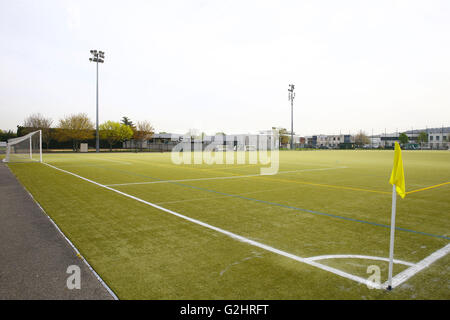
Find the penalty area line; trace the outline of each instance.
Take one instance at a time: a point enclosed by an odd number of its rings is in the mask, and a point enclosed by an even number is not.
[[[330,272],[347,279],[379,289],[383,288],[382,286],[363,278],[326,265],[321,264],[310,259],[301,257],[275,248],[270,246],[247,238],[223,229],[214,226],[201,221],[178,213],[155,204],[104,185],[66,170],[61,169],[50,164],[44,163],[46,165],[54,169],[76,177],[80,179],[132,199],[147,205],[196,224],[223,234],[233,239],[265,250],[291,259],[320,269],[326,271]]]

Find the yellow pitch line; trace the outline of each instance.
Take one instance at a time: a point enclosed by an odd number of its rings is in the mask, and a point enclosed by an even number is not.
[[[391,192],[387,192],[360,188],[334,185],[322,184],[315,183],[302,181],[296,181],[281,179],[270,178],[266,178],[262,176],[258,176],[259,178],[270,181],[270,180],[275,181],[294,183],[318,186],[331,188],[351,190],[356,191],[376,193],[383,194],[391,194]],[[406,194],[409,194],[439,187],[445,185],[450,184],[450,182],[446,182],[439,184],[428,187],[406,192]],[[237,173],[232,173],[220,171],[226,169],[235,169],[231,167],[232,168],[208,169],[200,169],[202,171],[211,171],[219,173],[235,175],[240,175]],[[158,163],[151,163],[161,166],[174,168],[176,166]],[[254,164],[252,165],[238,166],[235,168],[242,168],[246,167],[255,166]],[[186,166],[181,167],[191,169],[199,171],[198,168],[193,168]],[[133,159],[132,162],[145,162],[147,161],[137,160]]]
[[[357,191],[376,193],[385,194],[391,194],[391,192],[387,192],[374,190],[366,189],[351,187],[331,185],[325,184],[321,184],[309,182],[294,181],[290,180],[270,178],[266,178],[263,176],[254,176],[256,177],[270,181],[274,181],[294,183],[301,184],[312,185],[316,186],[332,188]],[[223,168],[219,169],[207,169],[213,172],[220,173],[227,175],[228,174],[234,176],[240,175],[238,173],[222,172]],[[158,163],[157,165],[168,167],[175,167],[177,166],[162,164]],[[195,170],[198,172],[199,169],[193,168],[188,166],[184,166],[181,168],[186,168]],[[130,160],[131,162],[135,161],[136,162],[143,162],[145,161],[138,160],[132,159],[134,160]]]
[[[294,183],[301,184],[318,186],[323,187],[327,187],[331,188],[351,190],[356,191],[376,193],[383,194],[391,194],[391,192],[380,191],[376,190],[366,189],[353,187],[324,184],[303,181],[299,181],[287,180],[283,179],[269,178],[262,176],[255,176],[259,178],[270,181],[274,181]],[[407,192],[405,193],[408,194],[418,192],[438,187],[445,185],[450,184],[450,182],[446,182],[440,184],[420,189]],[[221,169],[216,169],[218,170],[212,170],[219,173]],[[232,175],[237,175],[239,174],[233,173],[229,173]],[[220,172],[224,174],[226,173],[224,172]]]
[[[445,185],[450,184],[450,182],[446,182],[439,184],[423,188],[407,192],[405,193],[408,194],[409,194],[422,191],[435,188]]]

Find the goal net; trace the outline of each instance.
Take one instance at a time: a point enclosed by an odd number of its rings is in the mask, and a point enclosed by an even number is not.
[[[9,139],[6,147],[6,156],[3,160],[3,162],[30,162],[35,161],[42,162],[42,135],[41,130],[36,130],[38,131],[31,132],[24,136],[17,138]]]

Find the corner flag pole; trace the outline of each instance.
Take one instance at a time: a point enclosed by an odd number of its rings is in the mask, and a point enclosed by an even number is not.
[[[39,140],[40,156],[40,161],[42,164],[42,130],[39,130]]]
[[[392,279],[393,267],[394,245],[395,226],[396,206],[396,186],[397,185],[393,184],[392,203],[391,219],[390,236],[390,240],[389,261],[388,281],[388,285],[387,289],[392,291]]]
[[[393,266],[394,246],[395,226],[396,206],[396,202],[397,192],[403,199],[406,195],[406,191],[403,164],[401,153],[401,148],[397,141],[395,143],[395,147],[393,168],[389,182],[393,186],[392,193],[392,205],[390,239],[389,260],[388,283],[387,290],[392,290],[392,280]]]

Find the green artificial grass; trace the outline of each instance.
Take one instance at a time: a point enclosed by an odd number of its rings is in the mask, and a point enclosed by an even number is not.
[[[374,289],[337,275],[238,241],[216,232],[39,163],[12,163],[8,166],[98,273],[121,299],[450,299],[448,257],[444,257],[390,292]],[[248,164],[172,164],[170,153],[125,153],[44,155],[45,162],[113,188],[184,215],[301,257],[342,254],[388,257],[391,201],[391,186],[388,182],[393,160],[393,151],[327,151],[310,152],[281,151],[279,174],[271,176],[256,176],[227,179],[192,180],[199,179],[259,174],[260,165]],[[395,259],[416,263],[449,243],[450,183],[441,186],[412,193],[397,201],[397,222]],[[418,190],[450,181],[450,153],[443,151],[403,151],[407,191]],[[362,259],[327,259],[319,262],[368,279],[367,266],[374,265],[380,266],[382,282],[387,279],[387,262]],[[405,269],[404,265],[394,264],[394,275]]]

